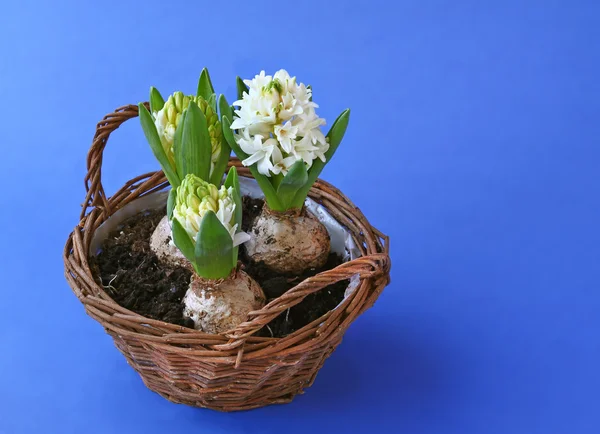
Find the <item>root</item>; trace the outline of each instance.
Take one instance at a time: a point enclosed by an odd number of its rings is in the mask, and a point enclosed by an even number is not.
[[[119,276],[119,272],[123,270],[118,270],[115,274],[115,276],[109,281],[108,285],[102,285],[104,289],[111,289],[116,292],[118,291],[117,288],[113,287],[112,284],[115,279]]]

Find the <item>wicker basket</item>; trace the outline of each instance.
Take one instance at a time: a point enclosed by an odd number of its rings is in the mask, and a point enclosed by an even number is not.
[[[247,321],[225,334],[214,335],[143,317],[116,304],[103,289],[88,262],[88,254],[92,237],[97,228],[119,209],[137,198],[168,187],[164,174],[160,171],[139,176],[129,181],[111,197],[106,197],[101,181],[102,156],[109,135],[124,122],[139,115],[137,106],[129,105],[118,109],[105,117],[98,125],[87,160],[88,172],[85,179],[87,194],[78,225],[68,238],[64,251],[65,275],[70,286],[91,317],[98,321],[113,338],[117,347],[140,375],[147,387],[173,402],[225,411],[245,410],[276,403],[287,403],[312,384],[320,367],[341,341],[348,326],[363,312],[373,304],[389,281],[390,260],[388,238],[370,225],[358,208],[336,188],[319,179],[311,189],[310,197],[325,207],[329,213],[350,231],[363,256],[305,280],[261,309],[250,314]],[[340,305],[317,320],[283,338],[255,337],[255,333],[282,312],[299,303],[307,296],[328,285],[356,275],[360,276],[360,284]],[[237,166],[241,176],[251,177],[250,172],[233,157],[229,164]]]

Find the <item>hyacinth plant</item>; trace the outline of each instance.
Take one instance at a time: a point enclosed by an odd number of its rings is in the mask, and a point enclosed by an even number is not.
[[[319,107],[312,99],[312,88],[296,81],[296,77],[292,77],[284,70],[279,70],[272,77],[263,71],[250,80],[237,79],[238,99],[232,105],[237,108],[232,112],[222,111],[223,132],[227,142],[242,162],[243,166],[248,166],[263,192],[268,206],[273,211],[284,211],[302,208],[309,191],[328,161],[330,161],[342,140],[348,124],[350,113],[349,109],[344,110],[335,121],[325,137],[320,128],[326,121],[319,117],[314,110]]]
[[[139,106],[140,120],[145,135],[155,156],[172,187],[167,204],[167,217],[171,221],[173,242],[192,265],[195,272],[201,277],[208,279],[226,278],[237,264],[238,245],[248,237],[241,231],[241,200],[238,177],[235,168],[229,171],[226,181],[219,189],[230,154],[230,148],[223,138],[221,123],[217,114],[217,99],[208,72],[205,68],[200,75],[197,95],[185,95],[181,92],[175,92],[165,101],[157,89],[152,87],[150,93],[150,112],[141,102]]]
[[[266,205],[258,219],[254,222],[252,239],[246,244],[246,251],[254,261],[262,262],[273,270],[285,274],[298,274],[306,269],[323,266],[328,258],[330,247],[329,236],[324,226],[311,214],[304,209],[304,204],[310,189],[325,166],[331,159],[342,140],[348,125],[350,110],[345,110],[339,115],[326,136],[320,131],[325,121],[316,114],[317,104],[313,101],[311,87],[298,82],[284,70],[279,70],[272,77],[263,71],[250,80],[237,79],[238,100],[233,103],[234,109],[222,108],[223,135],[244,166],[248,167],[264,193]]]
[[[197,94],[187,96],[177,91],[165,101],[155,88],[150,89],[150,112],[143,104],[139,105],[140,120],[144,133],[172,188],[167,201],[167,214],[158,225],[152,236],[150,246],[159,259],[173,266],[191,267],[194,271],[190,284],[183,299],[183,315],[193,321],[195,328],[210,333],[221,333],[246,320],[248,312],[259,309],[264,305],[265,297],[261,288],[251,277],[237,268],[239,244],[247,240],[248,236],[241,231],[242,209],[239,181],[236,168],[230,169],[224,183],[220,188],[231,150],[225,140],[217,113],[217,100],[230,114],[230,108],[222,95],[217,99],[206,68],[200,76]]]

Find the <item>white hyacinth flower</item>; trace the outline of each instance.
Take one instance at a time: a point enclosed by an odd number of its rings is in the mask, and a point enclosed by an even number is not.
[[[274,125],[274,133],[283,150],[287,153],[292,153],[294,145],[293,142],[296,138],[298,134],[299,128],[298,126],[294,126],[289,120],[282,125]]]
[[[173,212],[173,217],[177,219],[193,241],[195,242],[203,216],[210,210],[214,212],[219,220],[227,230],[232,238],[234,246],[244,243],[250,238],[249,235],[243,232],[237,232],[237,225],[235,222],[234,214],[236,205],[233,199],[233,187],[227,189],[224,185],[219,189],[214,185],[204,181],[198,177],[188,173],[177,190],[176,202]]]
[[[258,171],[263,175],[270,176],[270,173],[280,173],[274,168],[274,164],[278,163],[282,160],[282,156],[277,140],[271,138],[264,140],[263,136],[258,134],[251,137],[249,129],[244,129],[237,139],[238,144],[241,148],[249,157],[241,162],[246,166],[250,166],[256,163]]]
[[[318,117],[315,111],[318,105],[311,101],[312,91],[282,69],[271,76],[262,71],[251,80],[243,80],[248,87],[241,100],[236,101],[232,104],[239,107],[235,112],[236,116],[230,128],[238,131],[235,137],[237,144],[249,156],[241,162],[247,167],[256,163],[258,171],[262,174],[268,176],[281,173],[285,174],[296,161],[304,161],[309,168],[317,157],[325,162],[325,154],[330,147],[320,128],[326,121]]]

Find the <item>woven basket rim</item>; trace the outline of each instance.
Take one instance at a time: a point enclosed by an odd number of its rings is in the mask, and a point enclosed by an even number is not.
[[[211,361],[235,362],[237,368],[244,361],[276,354],[283,355],[290,351],[298,351],[304,345],[319,338],[319,330],[339,326],[346,327],[361,313],[372,305],[385,285],[389,282],[391,263],[389,255],[389,238],[371,225],[359,209],[337,188],[319,178],[309,193],[312,199],[324,206],[331,215],[351,233],[363,255],[303,281],[259,310],[249,314],[249,319],[231,331],[215,335],[149,318],[120,306],[104,291],[88,261],[89,246],[94,232],[105,221],[125,205],[145,195],[165,189],[168,184],[162,171],[151,172],[133,178],[111,197],[105,195],[101,180],[102,155],[109,135],[127,120],[137,116],[139,107],[130,105],[118,108],[99,122],[87,160],[88,172],[85,179],[87,193],[78,224],[67,240],[63,254],[66,278],[75,294],[85,307],[87,313],[102,324],[109,331],[135,339],[145,340],[169,351],[209,357]],[[349,278],[357,274],[361,278],[358,287],[335,308],[311,323],[284,337],[258,337],[253,334],[282,312],[301,301],[308,295],[332,283]],[[228,167],[237,166],[240,176],[252,178],[251,173],[233,156]],[[374,293],[369,292],[371,287],[382,288]],[[347,312],[341,316],[336,312],[338,308]],[[320,333],[327,338],[332,333]]]

